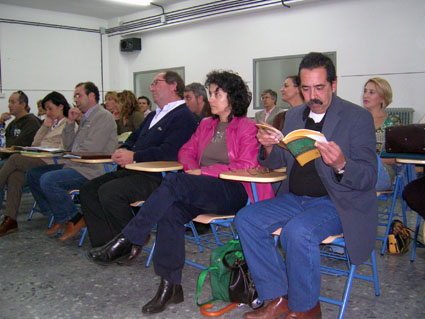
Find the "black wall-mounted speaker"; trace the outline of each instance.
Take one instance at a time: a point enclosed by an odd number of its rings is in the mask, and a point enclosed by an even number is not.
[[[123,52],[140,51],[141,49],[141,38],[125,38],[127,39],[122,39],[120,42],[120,50]]]

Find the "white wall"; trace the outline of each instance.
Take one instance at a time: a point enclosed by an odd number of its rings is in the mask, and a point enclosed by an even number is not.
[[[259,58],[299,54],[315,51],[337,51],[338,94],[344,98],[360,104],[363,86],[368,77],[381,76],[389,80],[393,88],[394,96],[392,107],[414,107],[416,121],[425,115],[425,103],[423,103],[421,91],[425,84],[425,0],[352,0],[336,1],[328,0],[296,5],[289,9],[278,6],[245,14],[241,14],[152,31],[141,33],[143,49],[140,53],[121,53],[118,49],[119,36],[110,38],[110,55],[114,62],[110,64],[111,83],[121,88],[133,86],[133,72],[179,66],[185,66],[187,83],[194,81],[204,81],[207,73],[214,68],[231,69],[238,72],[252,87],[253,71],[253,59]],[[408,73],[420,71],[423,73],[413,74]],[[254,111],[250,110],[249,115],[253,115]]]
[[[0,47],[2,74],[2,84],[4,97],[0,99],[0,112],[8,111],[8,99],[11,93],[17,90],[22,90],[28,95],[32,113],[37,113],[36,106],[37,101],[53,90],[62,92],[71,104],[75,84],[81,81],[92,81],[100,87],[101,81],[100,35],[96,33],[14,24],[0,23]],[[97,29],[101,26],[106,26],[106,21],[98,19],[93,19],[86,17],[5,5],[0,5],[0,18],[30,21]]]
[[[137,35],[142,37],[142,52],[124,53],[119,51],[119,36],[110,37],[104,36],[104,82],[105,90],[133,89],[133,72],[180,66],[185,66],[186,82],[199,81],[203,82],[207,73],[213,69],[231,69],[238,72],[249,84],[252,90],[253,59],[306,53],[312,51],[337,51],[338,93],[341,97],[361,104],[362,87],[369,77],[381,76],[389,80],[393,88],[394,96],[392,107],[414,107],[416,121],[425,115],[425,108],[421,93],[425,84],[425,0],[322,0],[310,3],[295,5],[289,9],[280,6],[239,14],[145,32]],[[59,90],[72,102],[73,87],[78,81],[93,80],[100,88],[100,42],[98,34],[0,23],[0,44],[4,98],[0,98],[0,112],[7,110],[7,100],[12,90],[21,89],[28,93],[33,112],[36,100],[52,90]],[[0,5],[0,18],[35,21],[92,28],[116,26],[117,20],[127,21],[136,17],[142,17],[141,13],[108,21],[80,16],[4,5]],[[179,5],[184,7],[200,3],[194,0]],[[150,15],[159,13],[159,8],[143,14]],[[177,9],[177,5],[166,7],[166,11]],[[249,115],[253,115],[254,111],[250,110]]]

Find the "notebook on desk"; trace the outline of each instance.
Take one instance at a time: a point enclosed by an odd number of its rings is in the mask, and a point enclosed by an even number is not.
[[[61,153],[66,152],[62,149],[58,148],[40,147],[25,147],[15,146],[15,150],[21,150],[27,152],[35,152],[54,153]]]
[[[63,158],[67,158],[86,159],[110,159],[112,155],[110,154],[98,152],[69,152],[64,155]]]

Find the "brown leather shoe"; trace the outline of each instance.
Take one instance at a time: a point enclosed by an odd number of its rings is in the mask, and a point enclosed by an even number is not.
[[[0,226],[0,236],[3,236],[10,233],[17,232],[18,230],[18,228],[17,221],[13,219],[9,216],[5,216],[5,217],[1,225]]]
[[[291,312],[284,318],[287,319],[321,319],[321,311],[320,302],[318,302],[315,307],[307,311],[301,312]]]
[[[288,308],[288,300],[283,297],[279,297],[271,300],[265,307],[246,313],[242,316],[246,319],[275,319],[285,315],[291,311]]]
[[[59,238],[60,241],[64,241],[70,239],[76,235],[80,230],[86,226],[84,218],[82,218],[75,224],[75,226],[73,222],[68,222],[64,233]]]
[[[65,226],[64,224],[60,224],[56,222],[54,222],[53,226],[49,229],[47,230],[45,234],[48,235],[52,235],[57,234],[59,230],[60,230]]]

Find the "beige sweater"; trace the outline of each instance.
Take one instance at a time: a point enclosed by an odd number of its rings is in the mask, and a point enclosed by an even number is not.
[[[63,149],[62,134],[66,122],[66,118],[63,118],[59,123],[54,129],[49,128],[42,125],[36,134],[33,141],[32,146],[44,147],[55,148],[59,148]],[[49,158],[43,158],[43,161],[47,164],[53,164],[53,160]],[[57,162],[65,162],[65,160],[60,160]],[[78,128],[77,124],[75,129]]]

